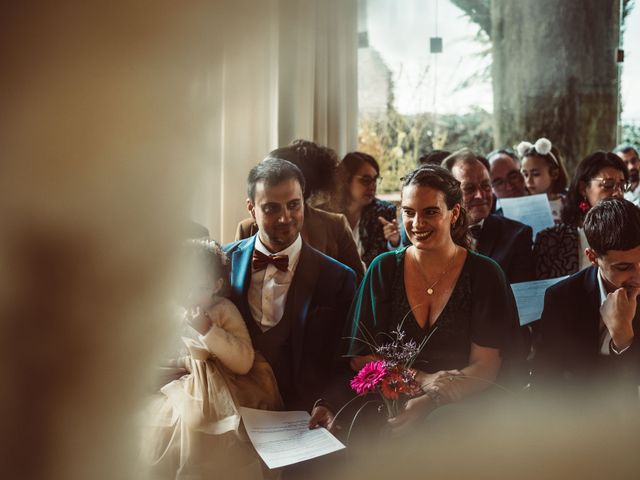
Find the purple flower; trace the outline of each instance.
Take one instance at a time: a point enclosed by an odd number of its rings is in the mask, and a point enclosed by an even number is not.
[[[375,390],[384,378],[387,372],[384,360],[379,360],[365,364],[355,377],[350,381],[351,388],[356,391],[360,395],[365,394]]]

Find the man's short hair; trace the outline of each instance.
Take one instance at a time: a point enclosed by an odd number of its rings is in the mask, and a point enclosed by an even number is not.
[[[253,202],[255,198],[256,183],[263,181],[266,186],[272,187],[290,179],[296,179],[300,185],[302,191],[304,192],[305,182],[303,175],[299,168],[289,161],[269,156],[250,170],[247,181],[247,192],[249,199]]]
[[[487,156],[488,161],[491,166],[495,159],[500,155],[505,155],[511,158],[517,164],[519,164],[519,160],[517,156],[514,151],[508,148],[500,148],[502,149],[497,149],[490,152]]]
[[[451,155],[451,152],[443,150],[433,150],[426,154],[421,156],[418,160],[418,166],[428,164],[441,165],[442,161],[450,155]]]
[[[640,246],[640,209],[632,203],[626,200],[618,198],[606,198],[601,201],[587,213],[584,223],[584,231],[589,246],[599,255],[605,255],[609,250],[625,251]]]
[[[459,162],[465,164],[472,164],[478,161],[489,171],[489,167],[485,159],[480,157],[471,150],[467,148],[463,148],[451,154],[442,161],[441,166],[452,172],[453,167]]]
[[[621,153],[626,154],[632,152],[636,155],[636,158],[638,156],[638,152],[636,148],[630,144],[628,143],[624,143],[614,147],[616,148],[612,151],[617,154]]]

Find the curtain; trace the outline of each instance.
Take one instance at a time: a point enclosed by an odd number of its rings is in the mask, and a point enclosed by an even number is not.
[[[200,173],[194,186],[193,219],[208,227],[212,237],[223,243],[232,241],[237,223],[248,216],[246,205],[246,178],[250,169],[267,155],[270,150],[299,138],[310,139],[335,149],[339,156],[357,147],[357,7],[355,0],[273,0],[263,1],[237,0],[222,4],[214,23],[217,34],[211,53],[209,74],[195,82],[194,88],[201,94],[204,89],[215,107],[210,127],[210,154],[199,159]]]

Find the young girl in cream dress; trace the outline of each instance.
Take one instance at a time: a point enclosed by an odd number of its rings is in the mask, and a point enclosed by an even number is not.
[[[164,385],[153,399],[150,410],[150,420],[144,430],[143,451],[150,478],[192,479],[208,478],[263,479],[263,467],[252,446],[240,428],[239,406],[270,410],[282,409],[282,403],[271,367],[261,355],[254,351],[245,323],[235,305],[221,294],[228,285],[227,262],[225,255],[215,242],[204,240],[190,240],[187,249],[186,258],[192,268],[181,323],[179,353],[163,368],[185,373],[184,375]]]

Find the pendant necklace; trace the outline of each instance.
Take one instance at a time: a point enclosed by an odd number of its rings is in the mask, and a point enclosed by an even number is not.
[[[437,279],[431,286],[426,289],[426,293],[431,296],[434,292],[434,287],[441,281],[445,274],[449,271],[452,264],[457,255],[458,250],[456,245],[456,249],[450,260],[445,268]],[[422,270],[419,262],[416,255],[416,251],[415,246],[412,257],[422,277],[423,277],[424,283],[428,285],[428,282]]]

